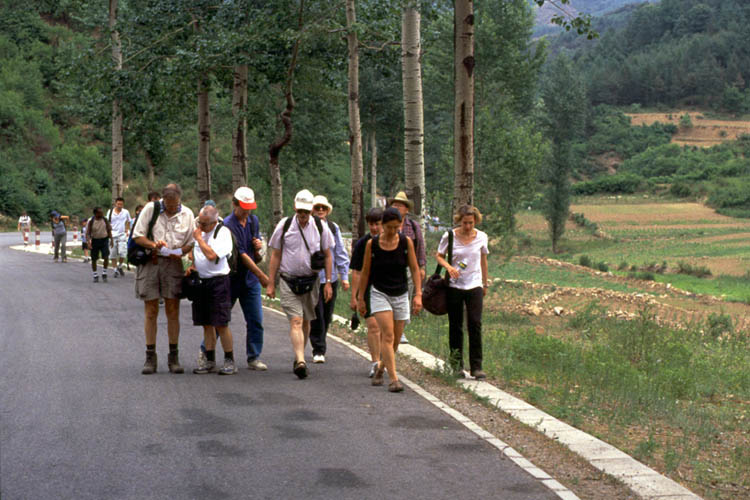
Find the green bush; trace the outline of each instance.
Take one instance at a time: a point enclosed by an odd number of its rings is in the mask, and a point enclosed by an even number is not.
[[[686,262],[679,261],[677,265],[677,270],[678,274],[684,274],[694,276],[700,278],[711,276],[712,274],[709,268],[705,266],[694,266]]]
[[[591,268],[593,264],[591,259],[589,256],[585,255],[581,255],[579,258],[579,265]]]
[[[580,182],[572,186],[573,193],[577,195],[610,194],[631,194],[636,192],[645,186],[643,178],[637,175],[627,173],[623,174],[619,174],[601,176],[589,181]]]
[[[599,271],[603,272],[607,272],[609,271],[609,267],[608,264],[602,261],[602,262],[597,263],[596,267]]]

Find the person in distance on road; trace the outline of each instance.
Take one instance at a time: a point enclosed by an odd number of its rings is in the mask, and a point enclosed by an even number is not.
[[[331,284],[332,292],[331,300],[324,301],[323,288],[327,282],[324,269],[319,271],[320,288],[316,310],[316,318],[310,323],[310,340],[314,363],[325,363],[326,345],[327,332],[332,319],[337,293],[338,284],[340,279],[344,292],[349,289],[348,273],[349,269],[349,258],[341,236],[341,231],[339,225],[327,219],[333,208],[325,196],[319,195],[313,198],[313,212],[322,222],[328,226],[334,236],[335,245],[332,250],[333,259]]]
[[[194,214],[188,207],[181,205],[181,189],[175,184],[174,187],[164,187],[161,202],[149,203],[143,208],[133,232],[135,243],[152,251],[152,259],[145,264],[138,266],[136,271],[135,288],[136,297],[144,302],[144,326],[146,345],[146,358],[142,374],[154,374],[157,369],[156,340],[157,334],[157,321],[160,297],[164,300],[169,342],[168,369],[172,373],[184,373],[179,361],[178,343],[180,327],[179,320],[179,306],[183,274],[182,257],[190,252],[194,243]],[[153,240],[147,238],[148,226],[155,209],[160,211],[153,228],[152,234]]]
[[[238,372],[234,362],[232,334],[229,325],[231,318],[230,268],[227,258],[231,253],[233,248],[232,236],[229,229],[218,225],[218,210],[213,206],[205,204],[199,215],[198,225],[193,234],[196,244],[190,255],[193,264],[186,272],[197,271],[202,283],[198,295],[192,302],[192,315],[194,325],[204,327],[205,357],[199,359],[198,367],[192,371],[197,374],[208,374],[216,371],[215,349],[217,332],[221,341],[224,357],[223,367],[219,371],[219,375],[232,375]]]
[[[131,220],[130,213],[124,207],[124,198],[117,196],[114,208],[110,209],[106,216],[112,228],[112,237],[111,244],[113,265],[115,266],[114,275],[115,279],[118,275],[124,276],[123,264],[127,255],[127,240],[130,229]]]
[[[54,244],[54,262],[58,262],[58,257],[61,252],[62,262],[67,262],[66,240],[67,238],[66,221],[69,220],[69,216],[61,215],[56,211],[52,211],[51,216],[51,226]]]
[[[18,220],[17,230],[21,232],[24,243],[24,246],[28,245],[27,239],[23,237],[25,232],[26,233],[30,232],[32,222],[30,216],[28,216],[26,211],[24,210]]]
[[[381,361],[372,380],[372,385],[377,386],[383,385],[383,375],[386,368],[390,379],[389,392],[403,392],[403,386],[398,379],[395,362],[395,352],[405,325],[409,321],[410,315],[408,285],[406,269],[410,267],[415,292],[412,302],[414,314],[419,313],[422,307],[421,298],[421,281],[413,241],[399,231],[402,221],[402,215],[396,208],[390,207],[383,212],[382,222],[383,233],[374,237],[366,244],[364,260],[358,291],[358,309],[363,316],[369,312],[374,315],[381,332],[380,347]],[[371,286],[369,306],[365,302],[365,282]]]
[[[87,245],[91,252],[91,266],[93,274],[93,283],[99,282],[97,271],[97,261],[100,254],[103,260],[102,281],[107,283],[107,274],[112,236],[112,230],[109,221],[104,217],[102,209],[99,206],[93,209],[94,217],[90,218],[87,227]]]
[[[370,294],[370,288],[367,283],[362,283],[360,278],[363,265],[365,249],[372,237],[377,236],[382,233],[382,218],[383,210],[379,207],[373,207],[365,214],[369,229],[369,233],[358,240],[353,248],[350,268],[352,272],[350,308],[357,312],[357,297],[361,286],[366,288],[364,295],[365,305],[369,304]],[[377,321],[370,312],[366,311],[364,315],[367,328],[367,340],[372,362],[369,374],[370,379],[375,375],[380,359],[380,332]]]
[[[482,368],[482,352],[481,323],[483,300],[489,287],[487,258],[488,252],[488,235],[474,226],[481,224],[482,216],[478,209],[470,205],[464,205],[459,208],[454,217],[454,223],[460,226],[450,230],[454,233],[451,263],[446,260],[449,241],[447,231],[441,239],[436,255],[437,262],[446,269],[450,276],[450,281],[447,293],[449,328],[450,363],[453,369],[463,375],[463,313],[466,308],[469,351],[470,374],[477,379],[485,379],[486,375]]]
[[[267,297],[275,298],[275,283],[276,275],[280,270],[280,303],[290,323],[290,337],[294,352],[293,372],[301,379],[306,378],[308,373],[304,352],[310,330],[310,323],[316,316],[315,308],[320,290],[318,274],[319,269],[324,267],[326,282],[323,287],[324,300],[330,300],[332,293],[330,281],[332,272],[332,250],[334,239],[327,225],[310,219],[313,206],[313,194],[306,189],[296,193],[294,204],[296,215],[285,218],[278,223],[269,241],[269,246],[272,250],[269,266],[269,283],[267,287]],[[322,252],[324,256],[324,263],[320,263],[320,257]]]
[[[85,263],[89,261],[89,252],[87,236],[87,231],[88,219],[83,219],[81,222],[81,246],[83,257],[84,257],[83,262]]]

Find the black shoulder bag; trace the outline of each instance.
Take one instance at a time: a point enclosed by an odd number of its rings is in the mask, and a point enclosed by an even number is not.
[[[447,290],[449,286],[450,276],[446,269],[445,277],[440,274],[442,266],[439,263],[436,268],[435,273],[426,279],[423,285],[422,296],[422,304],[424,309],[435,315],[442,315],[447,314],[448,310],[447,303]],[[452,260],[453,242],[454,235],[452,228],[448,232],[448,244],[447,261],[449,265]]]

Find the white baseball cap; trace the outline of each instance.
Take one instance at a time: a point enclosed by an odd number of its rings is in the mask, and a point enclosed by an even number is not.
[[[295,196],[294,204],[295,210],[301,210],[312,211],[313,203],[314,196],[309,190],[305,189],[298,192]]]
[[[234,194],[234,198],[238,200],[240,207],[246,210],[255,209],[257,205],[254,198],[254,194],[253,190],[248,187],[241,187],[236,190]]]

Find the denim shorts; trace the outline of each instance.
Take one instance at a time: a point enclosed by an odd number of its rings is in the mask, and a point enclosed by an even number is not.
[[[370,300],[368,310],[373,315],[379,312],[389,311],[393,311],[394,320],[404,320],[408,322],[410,317],[410,313],[409,296],[408,292],[398,296],[391,296],[379,291],[376,287],[371,287],[370,296]]]

